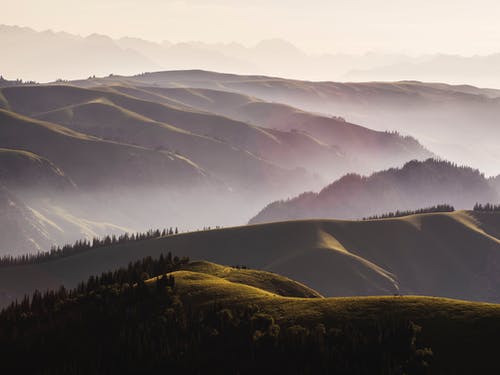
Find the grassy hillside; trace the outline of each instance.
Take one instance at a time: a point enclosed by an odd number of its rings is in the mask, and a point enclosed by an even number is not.
[[[260,290],[268,293],[261,293],[266,296],[275,296],[311,298],[321,298],[320,294],[312,289],[304,285],[283,276],[273,273],[249,269],[244,269],[219,265],[214,263],[203,261],[192,262],[182,267],[182,271],[178,271],[174,273],[175,279],[179,281],[177,285],[189,295],[195,297],[197,287],[195,286],[199,283],[203,284],[204,288],[200,289],[199,293],[206,295],[206,286],[211,285],[215,293],[220,293],[222,300],[226,298],[223,289],[227,290],[228,294],[231,289],[237,292],[240,288],[243,294],[252,291],[258,294]]]
[[[285,183],[290,183],[293,174],[278,167],[296,167],[291,158],[286,158],[294,148],[287,145],[274,138],[269,141],[255,140],[260,145],[262,153],[257,154],[257,147],[250,145],[252,136],[243,134],[240,141],[236,145],[224,138],[224,131],[214,134],[208,129],[184,129],[173,126],[165,122],[161,122],[123,108],[103,97],[89,102],[70,106],[40,114],[35,117],[66,126],[77,131],[104,139],[127,144],[133,144],[157,150],[167,150],[187,157],[208,172],[234,188],[248,190],[270,189],[270,185]],[[266,154],[266,149],[278,151],[272,151],[275,155],[264,161],[260,155]],[[318,158],[322,156],[328,157],[326,149]],[[267,179],[267,184],[262,184],[263,179]],[[266,155],[271,156],[271,152]]]
[[[244,165],[249,174],[263,173],[267,175],[280,174],[269,163],[286,168],[306,167],[313,170],[315,165],[322,161],[329,164],[332,170],[345,170],[346,158],[334,149],[303,134],[273,131],[188,106],[173,100],[152,101],[150,97],[142,95],[142,91],[136,89],[131,93],[138,95],[134,97],[115,86],[96,89],[85,89],[69,86],[40,86],[25,88],[21,91],[16,88],[4,89],[3,93],[12,108],[23,113],[63,125],[85,133],[129,143],[155,148],[164,148],[177,151],[202,164],[224,177],[232,176],[232,185],[239,179],[245,179],[245,174],[237,174]],[[39,99],[40,95],[54,97],[51,101]],[[241,185],[248,185],[251,181],[250,174],[246,181],[241,181]],[[31,91],[39,93],[35,96]],[[178,130],[177,134],[171,132]]]
[[[312,299],[279,297],[250,287],[235,287],[199,274],[189,274],[181,271],[173,273],[180,293],[184,297],[185,303],[193,303],[208,307],[212,305],[214,300],[233,309],[250,305],[258,306],[260,310],[274,317],[280,326],[287,326],[291,324],[297,324],[307,327],[312,327],[320,323],[328,327],[340,326],[347,324],[357,327],[375,321],[382,325],[385,320],[409,320],[423,327],[419,337],[422,346],[431,348],[433,354],[430,360],[430,374],[455,373],[487,372],[500,367],[495,360],[495,349],[493,344],[500,329],[500,306],[495,304],[474,303],[441,298],[408,296],[400,297],[368,297]]]
[[[0,184],[0,232],[2,247],[3,251],[15,255],[31,252],[35,249],[38,251],[44,251],[50,247],[58,233],[57,226],[40,216],[20,199]]]
[[[212,305],[214,300],[225,306],[244,308],[249,305],[257,305],[261,311],[274,316],[280,325],[299,324],[305,326],[313,326],[319,322],[328,327],[340,326],[344,324],[360,325],[364,322],[377,321],[382,322],[386,319],[403,320],[410,320],[423,327],[420,337],[425,346],[432,349],[431,373],[464,373],[489,370],[498,366],[493,359],[495,350],[490,344],[496,341],[495,337],[500,331],[500,305],[483,303],[474,303],[443,298],[410,296],[326,298],[320,299],[289,298],[273,295],[251,287],[235,287],[229,283],[201,274],[178,271],[173,273],[180,294],[187,303],[208,307]],[[472,349],[471,343],[481,348]]]
[[[131,79],[124,77],[112,77],[100,86],[85,89],[72,86],[46,86],[15,88],[6,88],[2,92],[9,105],[14,110],[68,126],[72,124],[84,132],[116,137],[116,131],[109,133],[108,125],[119,124],[120,115],[110,108],[103,108],[103,102],[117,106],[128,112],[132,112],[144,118],[171,125],[197,135],[210,137],[284,167],[290,168],[303,167],[330,177],[352,170],[366,171],[417,158],[429,157],[431,153],[424,149],[415,140],[373,130],[337,119],[313,114],[275,103],[267,103],[262,100],[228,92],[192,88],[178,89],[164,89],[156,87],[134,87]],[[172,140],[169,144],[190,157],[195,146],[188,148]],[[80,107],[91,103],[93,107],[91,112]],[[126,120],[127,125],[139,119],[135,116]],[[136,142],[129,134],[126,139]],[[39,98],[49,96],[51,100]]]
[[[21,191],[35,188],[41,191],[47,192],[47,190],[52,189],[57,191],[74,189],[74,183],[64,173],[64,172],[50,161],[40,156],[28,151],[12,149],[0,148],[0,183],[11,190]]]
[[[349,174],[327,186],[317,193],[304,193],[288,200],[282,200],[271,203],[250,220],[250,224],[294,219],[319,218],[359,218],[401,210],[411,210],[446,203],[462,209],[471,209],[476,202],[500,202],[500,193],[491,181],[486,178],[480,171],[439,160],[429,159],[423,162],[415,161],[408,162],[401,168],[393,168],[366,176]]]
[[[380,130],[396,129],[414,136],[423,144],[437,154],[448,159],[483,169],[487,174],[498,174],[500,152],[496,140],[499,136],[497,124],[500,118],[498,94],[487,89],[476,88],[466,85],[452,85],[411,81],[389,82],[310,82],[272,77],[231,75],[202,71],[175,71],[146,74],[130,78],[130,82],[149,84],[155,83],[164,87],[194,87],[230,91],[257,97],[269,102],[276,102],[291,105],[303,110],[345,117],[352,122]]]
[[[431,153],[426,150],[414,139],[401,137],[397,134],[393,134],[377,131],[345,121],[345,119],[334,116],[326,116],[304,111],[287,105],[274,102],[267,102],[258,98],[233,92],[195,88],[173,88],[143,87],[140,93],[146,92],[156,94],[156,98],[151,94],[150,100],[159,101],[176,101],[193,107],[227,116],[271,129],[278,129],[284,131],[304,132],[329,145],[333,145],[346,154],[350,155],[367,169],[374,169],[398,164],[404,160],[430,157]]]
[[[147,255],[156,256],[169,250],[178,255],[230,265],[241,265],[278,273],[303,283],[325,296],[381,295],[406,294],[430,295],[472,300],[496,302],[500,301],[499,256],[499,213],[457,211],[452,213],[423,214],[398,218],[362,221],[316,220],[285,222],[188,233],[90,250],[83,253],[39,264],[0,268],[0,290],[4,302],[35,289],[55,288],[62,284],[70,287],[92,275],[116,268]]]
[[[106,141],[79,133],[59,125],[30,118],[4,110],[0,110],[0,133],[2,147],[26,150],[44,157],[62,169],[78,186],[95,188],[101,185],[121,183],[144,185],[168,182],[172,186],[204,180],[204,173],[200,168],[190,161],[168,152],[159,152],[143,148]]]
[[[259,271],[237,269],[206,262],[188,263],[169,256],[155,260],[148,258],[80,284],[76,290],[60,289],[55,293],[36,294],[30,303],[27,299],[0,313],[0,347],[6,355],[5,367],[34,371],[32,361],[18,361],[32,350],[36,365],[57,373],[73,373],[74,368],[90,373],[115,372],[119,369],[130,372],[155,373],[166,369],[194,373],[209,365],[219,373],[233,374],[235,370],[247,375],[258,369],[260,373],[274,373],[284,369],[291,374],[317,373],[368,374],[375,372],[388,373],[457,374],[496,373],[500,367],[495,358],[497,337],[500,330],[500,305],[431,297],[407,296],[322,298],[303,285],[277,275]],[[276,285],[287,290],[283,295],[276,294]]]

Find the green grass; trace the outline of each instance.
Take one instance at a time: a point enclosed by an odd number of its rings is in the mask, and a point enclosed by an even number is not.
[[[130,262],[149,255],[154,257],[169,251],[178,256],[188,256],[193,260],[203,260],[230,265],[243,265],[253,268],[277,273],[307,285],[325,296],[346,296],[391,295],[395,293],[442,296],[467,300],[500,302],[497,286],[494,281],[500,271],[500,250],[499,242],[500,214],[459,211],[452,213],[421,214],[408,217],[367,221],[309,220],[264,224],[195,232],[95,249],[84,253],[40,264],[0,269],[0,291],[9,296],[20,296],[36,288],[57,287],[60,283],[70,287],[92,275],[125,266]]]
[[[312,298],[321,298],[322,296],[312,289],[302,284],[280,275],[274,273],[263,271],[248,269],[240,269],[232,267],[219,265],[214,263],[202,261],[193,262],[183,268],[183,272],[187,272],[201,274],[209,276],[213,280],[219,280],[226,285],[232,284],[237,287],[244,285],[256,288],[260,290],[265,291],[273,295]]]
[[[156,183],[174,185],[178,182],[183,183],[203,180],[204,172],[190,161],[165,151],[160,152],[142,147],[108,141],[83,134],[60,125],[30,118],[16,113],[0,110],[0,136],[3,140],[3,147],[17,149],[28,150],[49,160],[63,171],[80,187],[91,185],[93,189],[100,184],[115,183],[119,181],[123,184],[129,185],[134,182],[138,182],[143,186],[149,183]]]
[[[195,263],[186,267],[191,271],[178,271],[171,274],[175,277],[176,287],[184,301],[192,306],[209,308],[216,303],[222,307],[243,308],[251,306],[273,316],[279,324],[284,326],[295,324],[311,327],[321,323],[330,328],[347,324],[358,325],[376,322],[382,326],[394,321],[410,320],[423,328],[419,336],[422,346],[431,348],[433,352],[431,367],[433,374],[464,373],[484,373],[491,368],[498,368],[496,361],[496,344],[500,330],[500,305],[494,304],[469,302],[437,297],[407,296],[324,298],[285,297],[251,285],[246,285],[245,278],[237,278],[236,282],[224,278],[227,268],[209,263]],[[266,275],[257,271],[229,270],[236,275],[246,272],[256,272],[255,277],[263,276],[261,287],[265,287],[268,283]]]

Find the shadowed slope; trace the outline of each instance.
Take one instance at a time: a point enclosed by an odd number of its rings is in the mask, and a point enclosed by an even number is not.
[[[351,156],[354,162],[365,164],[365,170],[388,167],[391,161],[393,165],[412,159],[431,157],[431,153],[424,149],[416,140],[409,137],[402,137],[397,134],[376,131],[348,122],[341,118],[321,115],[303,111],[284,104],[266,102],[258,98],[244,95],[233,92],[191,88],[171,88],[143,87],[141,92],[155,93],[156,97],[151,96],[150,100],[159,101],[177,101],[193,107],[227,116],[267,128],[287,131],[304,132],[310,134],[324,143],[336,147],[343,152]]]
[[[2,250],[10,254],[15,255],[35,251],[43,251],[48,248],[53,244],[53,240],[59,233],[57,225],[39,216],[37,212],[31,209],[21,200],[6,189],[0,183],[0,234],[2,245]],[[0,293],[0,300],[3,299],[1,291]]]
[[[374,131],[339,119],[312,114],[282,104],[270,103],[235,93],[191,88],[169,89],[154,87],[132,87],[127,77],[113,77],[106,85],[85,89],[73,86],[6,87],[2,92],[12,109],[71,127],[75,126],[81,132],[116,138],[116,131],[110,133],[106,126],[119,123],[117,113],[103,108],[104,104],[112,105],[126,111],[129,118],[132,113],[142,116],[140,120],[135,116],[126,120],[126,124],[139,120],[139,125],[144,118],[171,125],[191,133],[227,143],[226,147],[234,147],[286,168],[303,167],[332,178],[353,170],[362,172],[371,171],[407,161],[432,156],[417,141],[394,134]],[[188,148],[171,141],[168,147],[174,147],[189,157],[197,158],[191,152],[196,146]],[[92,112],[79,107],[93,102]],[[130,142],[138,142],[129,135],[124,137]],[[101,107],[96,106],[96,101],[100,103]],[[42,97],[51,96],[51,100]]]
[[[2,148],[0,148],[0,183],[8,188],[17,192],[26,190],[36,188],[41,192],[47,192],[48,190],[65,191],[70,190],[74,188],[74,184],[64,173],[64,172],[50,161],[40,156],[28,151]]]
[[[359,218],[401,210],[411,210],[446,203],[461,209],[471,209],[476,202],[497,202],[500,198],[499,193],[491,183],[480,171],[465,167],[461,167],[445,161],[429,159],[423,162],[415,161],[408,162],[401,168],[395,168],[375,173],[367,177],[349,174],[322,189],[319,193],[304,193],[296,197],[271,203],[249,222],[256,223],[295,219],[318,218]]]
[[[275,189],[279,186],[293,186],[297,184],[311,188],[314,180],[303,172],[283,170],[298,167],[294,160],[300,160],[300,152],[294,149],[294,144],[289,145],[285,136],[282,141],[264,129],[225,117],[189,108],[139,99],[106,88],[98,89],[84,89],[72,86],[54,86],[25,87],[21,91],[17,87],[4,89],[3,93],[12,109],[28,115],[54,122],[84,133],[123,143],[134,144],[155,149],[164,149],[184,155],[226,182],[232,187],[266,190],[268,185]],[[343,158],[333,150],[305,137],[301,137],[311,145],[307,151],[313,150],[317,160],[327,157],[335,165]]]
[[[60,167],[77,185],[95,188],[100,185],[115,184],[120,181],[129,185],[133,182],[139,185],[151,183],[164,183],[168,181],[170,186],[176,186],[203,180],[204,176],[202,170],[191,162],[187,160],[166,152],[157,152],[138,147],[103,141],[55,124],[36,120],[0,109],[0,138],[3,147],[28,150],[46,158]]]
[[[343,116],[356,123],[382,130],[393,129],[415,136],[427,147],[445,158],[480,168],[489,174],[499,174],[500,150],[496,141],[499,136],[498,124],[500,117],[498,91],[476,88],[466,85],[453,85],[412,81],[343,83],[339,82],[312,82],[260,76],[241,76],[194,70],[190,71],[159,72],[129,78],[130,82],[149,84],[155,83],[164,87],[196,87],[237,92],[243,94],[258,97],[266,101],[284,103],[304,110],[332,115]]]
[[[423,214],[400,218],[357,222],[319,220],[286,222],[190,233],[102,248],[40,264],[0,268],[0,290],[4,295],[12,297],[19,296],[36,288],[54,288],[61,284],[72,286],[91,275],[126,265],[130,261],[149,255],[156,256],[165,251],[171,251],[177,255],[227,264],[243,264],[250,267],[279,273],[310,286],[325,296],[374,295],[399,293],[444,296],[455,298],[488,301],[500,301],[500,280],[497,276],[500,271],[500,243],[493,229],[497,224],[499,214],[486,214],[459,211],[452,213]]]
[[[179,128],[147,117],[120,107],[106,98],[102,98],[37,115],[38,118],[61,124],[69,128],[105,139],[127,144],[133,144],[157,150],[166,150],[186,156],[207,171],[234,188],[248,190],[255,190],[268,189],[272,185],[289,183],[293,177],[293,173],[282,170],[277,165],[295,167],[294,163],[286,165],[283,156],[273,158],[268,161],[248,151],[244,143],[236,147],[225,139],[211,136],[209,130],[196,132]],[[263,151],[267,148],[272,150],[279,149],[283,152],[284,145],[279,140],[275,140],[273,145],[269,144],[262,144]],[[274,160],[278,165],[270,163]]]

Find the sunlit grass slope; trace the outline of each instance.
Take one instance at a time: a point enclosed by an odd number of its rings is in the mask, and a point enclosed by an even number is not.
[[[37,288],[57,287],[62,283],[70,287],[92,275],[117,268],[148,255],[155,256],[169,251],[179,256],[188,256],[193,260],[205,260],[228,265],[245,265],[249,267],[278,273],[303,283],[325,296],[334,296],[412,294],[442,296],[468,300],[498,302],[500,298],[500,245],[498,238],[499,213],[477,213],[459,211],[451,213],[424,214],[392,219],[360,221],[319,220],[292,221],[188,233],[96,249],[41,264],[0,268],[0,292],[6,299],[20,296]]]
[[[252,306],[262,312],[272,315],[280,325],[299,324],[311,327],[321,323],[328,327],[342,326],[346,324],[359,325],[376,322],[382,326],[396,320],[410,320],[423,328],[418,337],[422,346],[431,348],[433,354],[431,362],[431,374],[463,374],[496,372],[500,366],[496,361],[496,344],[500,330],[500,305],[468,302],[442,298],[409,296],[383,297],[303,298],[281,297],[256,288],[243,285],[237,286],[225,280],[199,273],[180,271],[174,273],[176,284],[187,302],[209,307],[216,303],[234,308]]]
[[[249,270],[239,270],[205,262],[189,264],[186,270],[173,272],[176,288],[185,303],[198,308],[210,308],[216,305],[220,308],[229,307],[233,309],[252,307],[263,313],[272,315],[278,324],[285,326],[295,324],[311,327],[321,323],[330,328],[351,324],[355,326],[376,322],[382,326],[390,325],[393,321],[409,320],[421,326],[422,330],[419,335],[420,346],[432,348],[431,368],[431,374],[466,373],[482,373],[498,369],[500,365],[495,362],[496,347],[494,344],[500,331],[500,305],[469,302],[443,298],[412,296],[317,298],[301,298],[301,292],[290,293],[288,297],[274,293],[269,288],[276,278],[293,288],[297,285],[291,280],[281,280],[281,276]],[[252,272],[255,279],[260,279],[259,286],[246,282],[245,272]],[[223,276],[233,274],[233,281]]]
[[[321,295],[312,289],[302,284],[275,273],[250,269],[235,268],[234,266],[222,266],[214,263],[203,261],[196,261],[183,266],[183,271],[179,271],[179,276],[176,272],[176,279],[180,278],[184,281],[180,285],[182,286],[185,281],[188,285],[190,280],[196,280],[195,274],[203,274],[207,281],[216,283],[218,279],[222,285],[236,287],[247,286],[263,290],[272,295],[312,298],[313,297],[321,297]],[[189,289],[189,293],[194,292]]]

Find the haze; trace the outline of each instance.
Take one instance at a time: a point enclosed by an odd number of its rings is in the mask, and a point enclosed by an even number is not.
[[[86,1],[48,0],[43,2],[32,0],[10,1],[1,0],[0,23],[33,27],[38,30],[50,29],[85,35],[97,32],[115,37],[135,36],[154,41],[168,40],[176,42],[193,40],[207,42],[237,42],[250,45],[267,38],[285,38],[309,53],[364,53],[370,51],[394,52],[411,54],[446,53],[467,55],[496,53],[500,44],[500,29],[496,27],[500,4],[492,0],[483,0],[472,2],[464,0],[424,1],[394,0],[379,1],[361,0],[352,1],[342,0],[332,1],[318,0],[305,3],[301,1],[262,1],[196,0],[174,1],[90,0]]]

